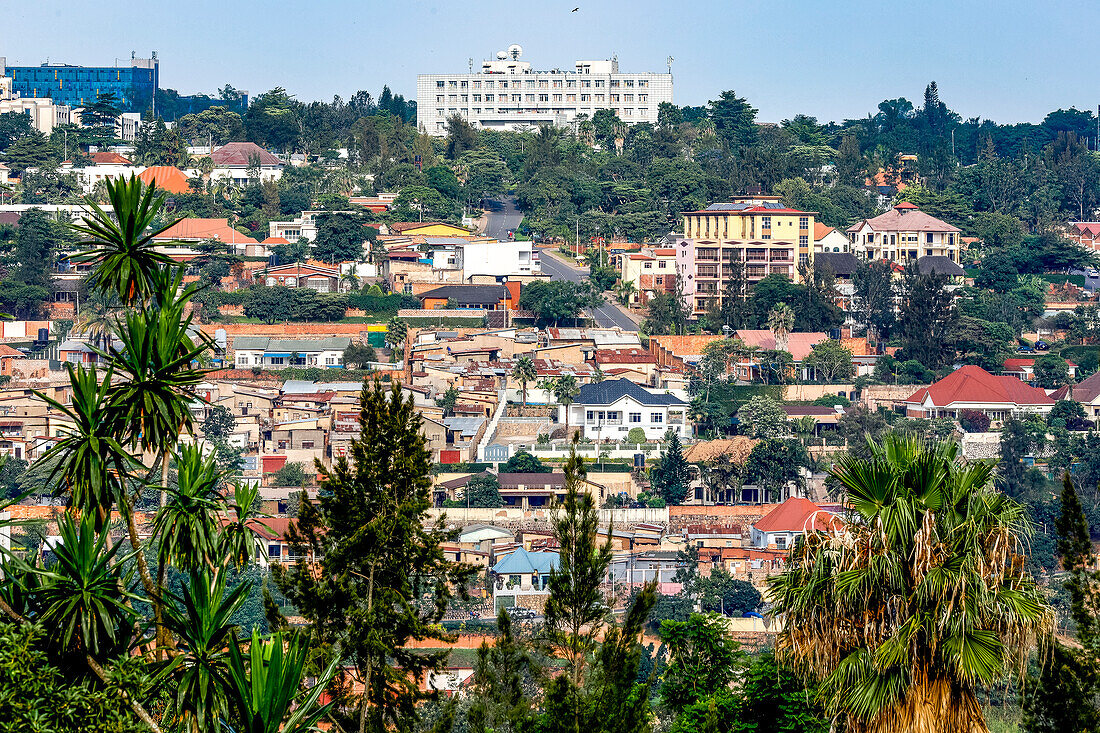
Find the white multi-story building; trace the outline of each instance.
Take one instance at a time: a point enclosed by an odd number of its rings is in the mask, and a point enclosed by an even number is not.
[[[462,74],[418,74],[417,111],[419,128],[430,135],[445,135],[447,117],[458,114],[478,128],[502,130],[528,129],[542,125],[568,126],[583,114],[590,119],[597,110],[609,109],[626,123],[648,122],[656,124],[659,103],[673,101],[673,81],[671,73],[620,73],[617,60],[576,60],[573,69],[533,70],[529,62],[521,61],[522,48],[514,43],[507,51],[497,52],[495,60],[483,61],[480,71]]]
[[[12,78],[0,75],[0,114],[11,113],[18,113],[27,115],[31,125],[37,131],[47,135],[51,133],[55,126],[72,122],[74,113],[69,106],[56,104],[49,97],[35,98],[23,98],[13,91]]]
[[[541,272],[539,250],[529,241],[470,241],[459,238],[445,237],[426,237],[423,248],[428,250],[433,268],[444,272],[451,270],[462,270],[462,281],[475,282],[482,278],[498,278],[511,275],[536,275]],[[442,273],[439,279],[447,279]]]

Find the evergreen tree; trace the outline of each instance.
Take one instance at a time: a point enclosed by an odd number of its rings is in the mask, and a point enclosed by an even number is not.
[[[668,505],[681,505],[687,497],[690,488],[691,478],[690,468],[683,455],[681,442],[679,436],[676,432],[670,431],[666,444],[666,449],[660,459],[658,466],[654,467],[652,474],[652,482],[654,487]]]
[[[474,673],[472,689],[473,702],[467,714],[468,725],[472,733],[513,733],[527,729],[532,721],[531,691],[526,684],[531,678],[540,675],[541,669],[534,656],[514,635],[510,616],[502,608],[497,619],[499,636],[492,646],[484,640],[478,650],[478,658]]]
[[[581,698],[588,656],[596,647],[596,640],[608,610],[601,588],[612,558],[611,537],[601,544],[598,537],[599,516],[590,494],[581,490],[586,474],[582,459],[577,455],[575,439],[570,455],[564,467],[566,495],[563,506],[553,519],[552,530],[559,547],[558,566],[551,571],[548,583],[549,593],[544,610],[546,636],[552,649],[567,661],[567,673],[559,677],[548,692],[548,701],[566,718],[557,722],[578,733],[582,729],[583,707]]]
[[[341,456],[330,470],[317,463],[322,479],[318,506],[305,502],[301,506],[297,525],[287,533],[300,560],[289,570],[274,574],[279,588],[317,631],[324,642],[339,646],[347,662],[354,665],[364,688],[357,721],[360,733],[408,727],[416,716],[415,704],[426,696],[418,687],[426,672],[441,670],[447,653],[415,653],[404,648],[410,639],[447,641],[453,639],[439,624],[454,588],[463,588],[473,569],[447,560],[441,544],[454,536],[440,523],[428,524],[425,514],[431,506],[430,456],[420,429],[421,419],[411,399],[405,401],[396,382],[388,393],[378,380],[363,389],[360,414],[361,438],[351,444],[351,461]]]
[[[1064,472],[1061,511],[1055,523],[1058,550],[1067,576],[1063,584],[1070,598],[1070,615],[1077,627],[1077,638],[1083,648],[1074,649],[1057,641],[1038,678],[1032,680],[1022,693],[1023,729],[1032,733],[1055,733],[1059,731],[1100,731],[1100,710],[1096,701],[1100,686],[1100,656],[1100,626],[1096,614],[1100,601],[1100,574],[1090,568],[1092,561],[1092,548],[1088,524],[1070,473]]]

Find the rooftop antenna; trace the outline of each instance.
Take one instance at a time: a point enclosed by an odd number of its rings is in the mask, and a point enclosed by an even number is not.
[[[670,74],[671,76],[671,71],[672,65],[674,61],[674,59],[671,55],[666,58],[666,63],[669,75]]]
[[[470,73],[472,73],[473,65],[473,59],[472,57],[468,57],[468,68]]]

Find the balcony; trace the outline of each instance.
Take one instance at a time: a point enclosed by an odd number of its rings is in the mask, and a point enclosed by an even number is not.
[[[762,278],[766,276],[768,268],[760,266],[750,266],[746,268],[746,277],[751,278]]]
[[[781,250],[771,252],[770,257],[770,262],[793,263],[793,255],[790,251]]]

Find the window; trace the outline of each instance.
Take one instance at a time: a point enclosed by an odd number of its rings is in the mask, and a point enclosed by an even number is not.
[[[338,362],[336,357],[326,357],[325,362],[326,365],[331,366],[336,365]]]
[[[495,95],[493,94],[486,94],[485,97],[485,101],[488,102],[494,102],[495,100]]]
[[[436,99],[437,104],[441,104],[444,103],[444,95],[438,95],[437,94]]]
[[[538,97],[538,101],[541,102],[545,102],[549,101],[549,96],[546,94],[539,94]]]
[[[482,81],[474,81],[472,85],[474,89],[480,89],[482,85]]]
[[[639,79],[637,83],[638,87],[641,88],[647,88],[648,86],[648,80],[644,79]]]
[[[761,220],[761,225],[762,229],[770,229],[772,224],[770,216],[763,216]]]
[[[931,249],[926,249],[926,254],[927,256],[931,256],[933,254],[933,250]]]
[[[535,88],[535,84],[534,80],[527,80],[526,83],[525,87],[529,89],[533,89]]]
[[[488,89],[493,89],[495,86],[495,81],[485,81],[485,88]]]
[[[561,102],[562,100],[562,94],[554,94],[553,97],[553,101],[556,102]]]
[[[641,423],[641,417],[642,417],[641,413],[635,412],[631,412],[629,415],[629,423]]]
[[[446,82],[442,81],[437,81],[436,83],[436,87],[439,88],[444,88]]]
[[[638,97],[638,101],[642,103],[647,103],[648,101],[648,94],[639,94]]]
[[[595,419],[595,412],[590,410],[586,412],[586,420],[589,422],[593,422]]]
[[[806,265],[808,262],[808,253],[799,253],[799,265]]]
[[[544,89],[548,88],[549,84],[548,80],[539,80],[538,84],[538,88],[540,89]]]
[[[926,242],[929,244],[933,243],[934,239],[932,233],[927,233],[926,236]]]
[[[605,81],[597,79],[599,80],[595,80],[595,87],[598,88],[603,88],[604,84],[604,82]]]
[[[634,100],[634,95],[632,94],[624,94],[623,97],[623,101],[626,102],[633,102]]]
[[[629,79],[625,81],[625,83],[626,87],[631,88],[634,86],[634,81],[635,80]]]
[[[620,95],[618,94],[610,94],[609,98],[611,102],[619,102],[620,100]]]
[[[662,424],[664,421],[664,414],[657,412],[653,412],[655,413],[651,413],[651,423],[656,424]]]
[[[451,88],[457,88],[457,81],[453,80],[452,80],[448,82],[448,87]]]
[[[582,80],[581,83],[581,87],[584,88],[590,88],[592,84],[590,80]]]
[[[270,357],[270,365],[284,365],[285,361],[284,357]]]
[[[611,88],[618,88],[620,85],[620,81],[616,79],[612,79],[609,84]]]
[[[799,238],[799,245],[807,246],[808,244],[808,235],[800,235]]]
[[[527,94],[526,97],[526,101],[529,102],[534,102],[535,100],[535,95],[533,94]]]
[[[483,97],[479,94],[474,94],[473,97],[473,101],[476,102],[481,102]]]
[[[589,94],[581,94],[581,102],[590,102],[591,100],[591,95]]]
[[[576,80],[567,80],[566,83],[566,87],[569,88],[576,88],[577,84]]]
[[[468,82],[464,80],[460,82],[460,87],[463,88],[467,88],[468,86]]]
[[[807,230],[809,227],[809,217],[805,216],[799,218],[799,226],[800,230]]]
[[[301,443],[301,449],[306,450],[310,450],[314,449],[314,440],[303,440]]]
[[[241,355],[243,356],[238,356],[238,364],[245,365],[249,365],[249,356],[245,355]]]

